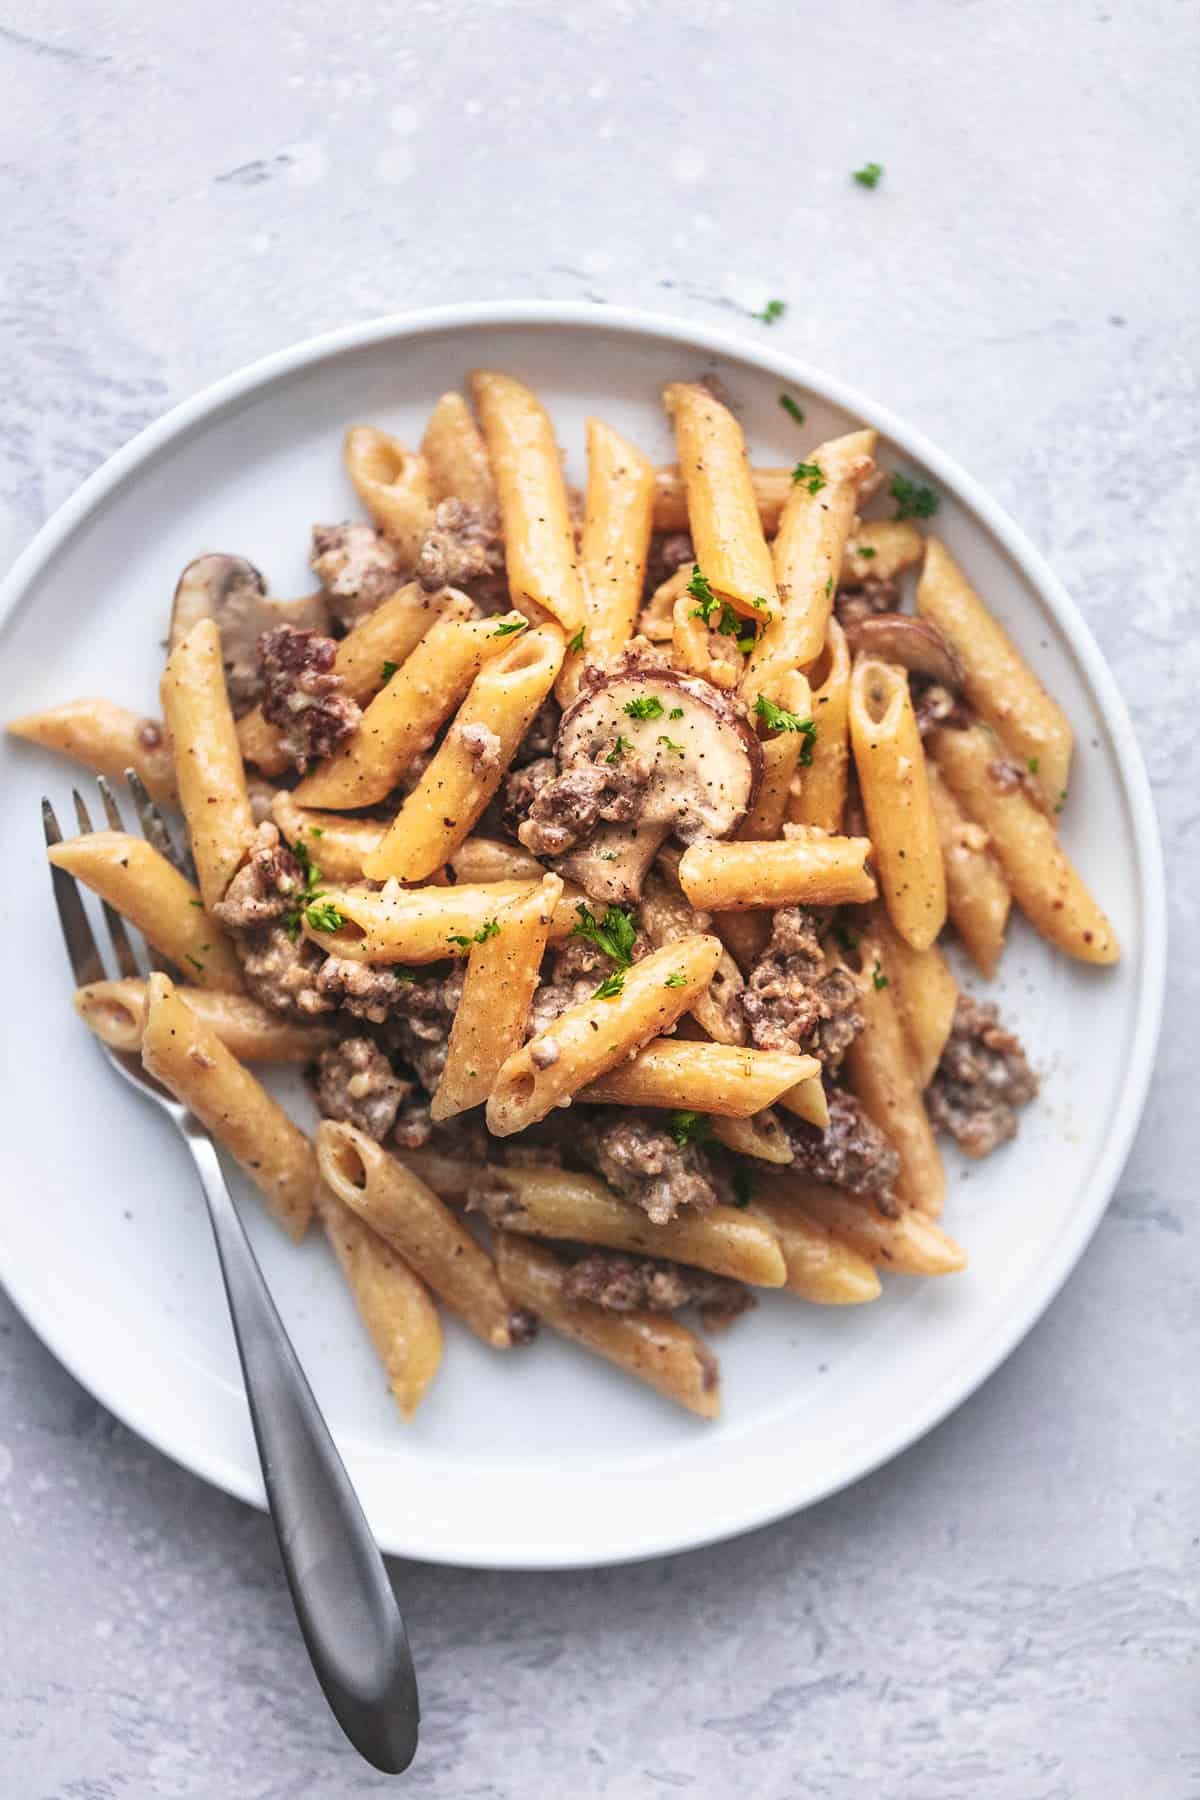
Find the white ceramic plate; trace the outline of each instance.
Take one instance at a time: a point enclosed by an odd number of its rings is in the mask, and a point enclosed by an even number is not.
[[[664,461],[671,448],[656,396],[663,378],[717,370],[737,399],[756,458],[782,464],[857,420],[879,427],[884,459],[929,479],[944,496],[937,527],[1073,719],[1079,749],[1063,826],[1068,848],[1105,902],[1126,951],[1115,971],[1074,967],[1016,924],[997,993],[1045,1080],[1014,1144],[971,1170],[951,1156],[947,1226],[971,1251],[970,1272],[939,1283],[892,1277],[875,1305],[831,1311],[772,1296],[722,1341],[724,1420],[705,1425],[548,1333],[528,1352],[492,1355],[448,1322],[445,1363],[416,1423],[404,1427],[320,1234],[292,1250],[247,1195],[244,1211],[270,1284],[382,1545],[392,1552],[465,1565],[544,1567],[602,1563],[683,1549],[755,1526],[827,1496],[905,1448],[970,1394],[1038,1318],[1081,1253],[1114,1187],[1138,1121],[1154,1056],[1164,971],[1164,882],[1149,789],[1121,696],[1080,616],[1048,568],[976,484],[902,422],[770,346],[655,317],[574,304],[471,306],[375,322],[287,350],[227,379],[151,427],[87,482],[24,554],[3,590],[0,716],[91,693],[153,710],[170,595],[181,566],[203,550],[237,550],[263,569],[277,594],[306,592],[308,526],[355,511],[338,452],[344,425],[366,419],[415,440],[435,397],[482,363],[529,379],[551,407],[574,479],[581,479],[584,417],[597,410]],[[0,937],[8,1031],[0,1154],[0,1276],[32,1325],[75,1376],[132,1428],[198,1474],[259,1505],[262,1487],[206,1219],[189,1162],[166,1122],[113,1077],[74,1015],[42,851],[37,799],[48,791],[68,813],[73,770],[51,755],[3,745],[6,928]],[[777,403],[785,384],[809,415],[800,432]]]

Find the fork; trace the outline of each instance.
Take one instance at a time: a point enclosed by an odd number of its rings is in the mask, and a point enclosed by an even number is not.
[[[339,1725],[363,1758],[385,1773],[403,1773],[415,1756],[420,1718],[416,1678],[403,1619],[369,1525],[273,1302],[227,1187],[212,1138],[195,1117],[143,1069],[138,1054],[118,1051],[96,1040],[118,1074],[170,1116],[191,1152],[205,1196],[231,1316],[269,1507],[297,1619],[316,1676]],[[62,932],[77,986],[105,978],[104,962],[73,876],[51,865],[51,876]],[[132,770],[127,774],[145,837],[182,869],[186,864],[157,808]],[[105,902],[102,909],[121,976],[143,976],[123,919]],[[108,826],[124,830],[116,799],[103,777],[98,786]],[[42,799],[43,825],[48,846],[63,840],[50,800]],[[80,833],[93,830],[84,798],[73,790]]]

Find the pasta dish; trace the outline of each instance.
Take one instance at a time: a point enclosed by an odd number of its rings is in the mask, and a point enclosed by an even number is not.
[[[792,469],[753,466],[735,410],[717,383],[673,381],[662,390],[678,460],[661,468],[599,417],[588,420],[586,491],[567,486],[552,422],[534,392],[511,375],[482,370],[436,403],[417,451],[374,426],[349,429],[343,457],[364,518],[312,529],[313,594],[280,601],[242,555],[206,552],[187,565],[175,589],[158,713],[150,717],[106,699],[78,698],[11,723],[11,732],[115,779],[131,771],[186,827],[188,872],[158,842],[109,829],[66,840],[48,853],[146,936],[158,973],[81,987],[74,1005],[93,1033],[140,1058],[236,1158],[288,1235],[323,1228],[407,1419],[438,1372],[443,1306],[497,1353],[522,1349],[546,1325],[707,1419],[720,1411],[719,1365],[708,1343],[772,1288],[817,1305],[866,1304],[881,1293],[880,1275],[949,1276],[967,1257],[939,1223],[946,1188],[939,1139],[981,1158],[1012,1138],[1038,1077],[994,1005],[963,990],[946,951],[986,983],[997,971],[1013,902],[1050,945],[1089,964],[1117,960],[1116,937],[1058,838],[1073,754],[1071,725],[933,528],[937,495],[876,459],[876,432],[859,429],[813,447]],[[260,1083],[252,1064],[305,1067],[322,1121],[311,1137]]]

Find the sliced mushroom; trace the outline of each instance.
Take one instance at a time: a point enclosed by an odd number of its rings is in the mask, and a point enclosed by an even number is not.
[[[607,668],[589,668],[581,694],[563,716],[556,747],[560,777],[579,767],[597,767],[629,758],[639,774],[622,819],[598,823],[583,841],[560,857],[555,867],[581,884],[593,899],[636,900],[644,876],[660,845],[672,832],[685,843],[700,837],[725,838],[737,827],[753,803],[762,773],[762,752],[757,737],[734,702],[702,680],[680,674],[644,652],[632,651]]]
[[[936,626],[924,619],[894,611],[874,613],[845,623],[846,635],[853,651],[902,666],[910,672],[925,676],[957,692],[963,686],[964,672],[957,652]]]
[[[247,559],[217,552],[198,557],[185,568],[175,591],[170,623],[169,650],[173,649],[200,619],[212,618],[219,629],[228,690],[235,713],[245,713],[260,697],[258,642],[261,633],[282,625],[328,633],[330,621],[328,602],[320,593],[289,601],[269,599],[262,575]]]

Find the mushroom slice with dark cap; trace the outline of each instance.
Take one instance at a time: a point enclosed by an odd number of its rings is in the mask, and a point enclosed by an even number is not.
[[[846,625],[846,635],[853,651],[902,666],[911,673],[927,677],[956,693],[962,687],[964,674],[958,653],[939,630],[927,620],[899,612],[877,612]]]
[[[752,806],[763,768],[759,741],[736,702],[701,679],[683,675],[636,647],[610,665],[586,670],[581,694],[563,716],[556,744],[557,775],[539,790],[517,835],[536,855],[554,857],[557,870],[578,881],[593,900],[626,901],[638,898],[643,877],[664,839],[673,832],[685,844],[701,837],[728,837]]]
[[[218,626],[229,696],[235,713],[244,713],[262,697],[258,647],[260,635],[282,625],[325,633],[329,630],[329,607],[323,593],[292,600],[278,600],[267,597],[265,580],[245,557],[211,552],[187,564],[176,587],[170,620],[169,645],[171,652],[199,620],[210,617]]]

